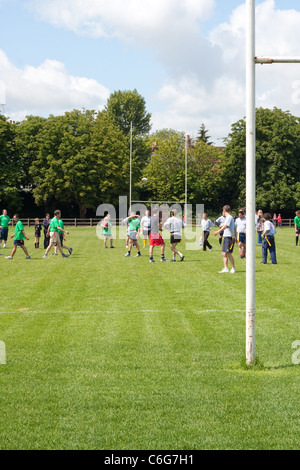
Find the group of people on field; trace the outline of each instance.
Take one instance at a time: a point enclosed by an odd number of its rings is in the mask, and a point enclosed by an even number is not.
[[[44,232],[44,247],[46,251],[43,258],[48,258],[48,254],[51,248],[54,247],[54,251],[53,255],[58,255],[57,250],[59,250],[63,257],[67,257],[72,254],[73,250],[72,248],[68,248],[64,243],[65,239],[63,234],[69,234],[69,232],[65,230],[63,221],[61,219],[61,210],[55,210],[53,219],[50,219],[50,214],[47,214],[43,222]],[[21,247],[26,256],[26,260],[31,258],[25,245],[25,240],[29,240],[25,232],[23,224],[18,214],[14,214],[12,220],[7,214],[7,210],[4,209],[0,218],[0,249],[3,241],[3,248],[7,248],[9,225],[15,224],[14,235],[10,236],[10,239],[14,239],[12,253],[5,259],[13,259],[17,249],[17,247]],[[42,228],[38,218],[36,218],[34,227],[35,233],[35,249],[40,249],[39,242]],[[67,255],[63,253],[63,249],[67,250],[70,253]]]
[[[154,257],[154,247],[159,245],[161,253],[161,262],[169,261],[165,258],[165,243],[160,233],[164,228],[170,231],[170,246],[173,256],[171,261],[175,262],[178,255],[181,262],[185,257],[177,248],[177,244],[182,240],[182,231],[185,227],[185,223],[182,219],[178,218],[175,210],[171,212],[170,216],[164,224],[158,208],[152,215],[149,207],[141,219],[140,212],[131,212],[129,216],[122,222],[127,225],[127,232],[126,247],[128,251],[124,256],[131,257],[132,248],[135,247],[137,251],[136,257],[142,256],[138,240],[142,233],[144,247],[146,247],[148,237],[150,243],[149,254],[150,262],[155,262]],[[219,227],[213,236],[219,236],[219,244],[222,245],[222,254],[224,267],[221,273],[236,273],[233,251],[236,243],[238,245],[241,260],[246,257],[246,211],[243,207],[238,211],[238,216],[235,220],[231,214],[231,209],[229,205],[224,205],[222,215],[213,223],[208,217],[207,213],[204,213],[201,223],[202,231],[202,236],[199,244],[203,247],[203,251],[207,250],[212,251],[213,248],[209,242],[210,232],[215,224]],[[269,251],[272,264],[277,264],[275,239],[276,229],[271,214],[259,210],[256,214],[255,225],[256,223],[257,239],[258,245],[262,246],[262,264],[267,264],[267,257]],[[106,212],[101,224],[104,237],[104,245],[107,249],[107,241],[110,240],[110,248],[114,248],[111,230],[112,226],[110,219],[110,215]],[[294,221],[296,236],[296,245],[298,245],[300,232],[300,211],[297,211]],[[276,216],[278,226],[282,226],[282,219]],[[232,266],[229,272],[229,262]]]

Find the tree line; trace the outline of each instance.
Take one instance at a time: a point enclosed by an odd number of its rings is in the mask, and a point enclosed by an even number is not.
[[[210,211],[219,211],[225,202],[235,208],[245,205],[245,178],[246,132],[245,118],[232,125],[230,134],[224,139],[224,147],[216,147],[211,142],[204,124],[200,128],[196,139],[186,138],[185,134],[171,129],[164,129],[151,134],[151,114],[147,112],[144,98],[135,90],[129,91],[117,91],[111,94],[103,111],[85,110],[74,110],[61,116],[51,115],[47,118],[28,116],[23,122],[13,123],[0,114],[0,205],[14,211],[28,211],[29,201],[39,207],[39,212],[52,211],[57,207],[63,207],[67,215],[84,217],[88,214],[94,215],[97,206],[105,202],[118,206],[119,196],[128,196],[130,162],[129,153],[132,123],[132,162],[133,200],[152,200],[185,201],[185,163],[187,155],[188,202],[192,204],[203,203]],[[261,208],[288,214],[300,207],[300,119],[289,112],[276,108],[272,110],[259,108],[257,112],[257,205]],[[142,182],[142,177],[146,177],[148,182]]]

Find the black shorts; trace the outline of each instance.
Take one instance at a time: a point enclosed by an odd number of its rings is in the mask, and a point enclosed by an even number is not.
[[[225,253],[233,253],[234,245],[234,239],[231,237],[224,237],[223,239],[223,243],[222,252]]]
[[[14,243],[13,244],[17,246],[24,246],[24,239],[20,240],[14,240]]]
[[[180,242],[181,240],[181,236],[180,236],[176,234],[171,234],[170,241],[171,244],[175,244]]]

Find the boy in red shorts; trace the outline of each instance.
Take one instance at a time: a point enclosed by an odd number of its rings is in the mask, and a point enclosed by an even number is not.
[[[161,248],[161,262],[165,262],[170,261],[165,258],[164,251],[165,247],[165,243],[160,233],[158,232],[162,231],[162,222],[160,218],[159,219],[159,214],[156,210],[151,218],[151,225],[149,239],[150,237],[150,248],[149,250],[150,262],[155,262],[154,258],[153,257],[154,247],[156,246],[160,246]]]

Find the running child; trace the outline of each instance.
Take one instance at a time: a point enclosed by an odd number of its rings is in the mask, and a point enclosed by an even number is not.
[[[173,257],[171,261],[176,263],[176,255],[180,256],[180,261],[183,261],[185,257],[181,252],[176,249],[177,244],[181,241],[182,237],[181,228],[185,228],[186,224],[180,219],[175,215],[177,215],[176,210],[172,210],[174,211],[171,211],[171,217],[167,219],[167,220],[163,226],[169,230],[171,235],[170,240],[170,244],[171,250],[173,253]]]
[[[31,259],[27,250],[27,249],[24,244],[24,239],[29,240],[29,239],[26,235],[23,225],[19,218],[18,214],[13,215],[13,219],[16,224],[15,229],[15,233],[9,238],[13,239],[14,238],[13,248],[12,252],[10,256],[6,257],[6,259],[13,259],[14,256],[16,252],[18,246],[20,246],[24,252],[26,256],[26,259]]]
[[[263,259],[261,264],[267,264],[267,252],[269,249],[271,258],[272,264],[277,264],[276,253],[275,239],[274,237],[276,233],[276,230],[274,225],[271,221],[272,218],[270,213],[265,213],[263,217],[264,217],[264,231],[262,235],[263,242],[262,243],[262,255]]]
[[[11,220],[9,216],[7,215],[7,211],[8,210],[4,209],[1,216],[0,217],[0,249],[1,247],[2,241],[4,242],[3,244],[3,248],[5,249],[7,248],[6,244],[8,237],[8,230],[9,232],[8,226],[11,225]]]

